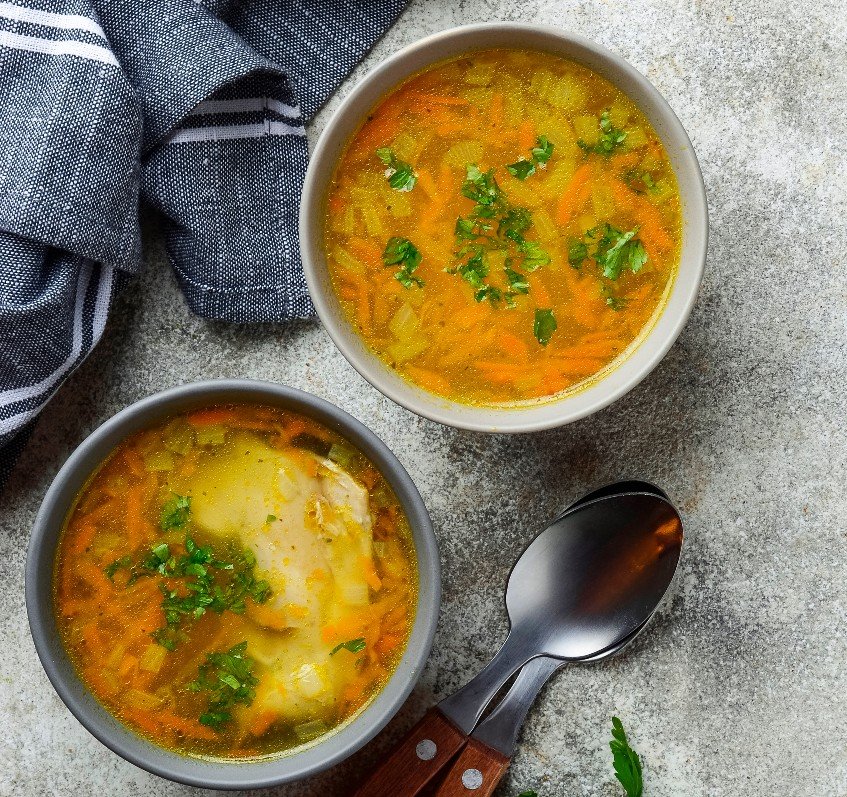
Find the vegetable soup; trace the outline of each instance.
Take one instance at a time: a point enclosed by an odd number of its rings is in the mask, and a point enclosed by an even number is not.
[[[218,758],[247,758],[271,755],[309,743],[355,715],[386,683],[404,650],[414,618],[418,574],[410,530],[397,499],[375,467],[348,442],[312,420],[284,410],[260,405],[227,405],[174,416],[125,440],[82,489],[61,537],[55,575],[55,605],[62,640],[82,681],[117,718],[155,743],[181,753]]]
[[[498,49],[477,52],[435,65],[403,83],[373,108],[341,157],[328,192],[325,243],[332,285],[348,318],[370,348],[403,377],[429,391],[462,403],[494,406],[543,401],[594,380],[637,343],[661,312],[675,277],[681,251],[681,210],[677,183],[665,148],[642,112],[613,84],[584,66],[545,52]]]

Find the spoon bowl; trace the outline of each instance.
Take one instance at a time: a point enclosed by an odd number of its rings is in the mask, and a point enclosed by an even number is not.
[[[488,703],[511,676],[530,659],[541,655],[565,661],[579,661],[597,658],[631,638],[652,616],[670,586],[680,557],[683,537],[681,517],[671,503],[658,492],[612,493],[576,504],[553,522],[530,543],[516,563],[507,581],[506,604],[511,626],[509,635],[495,658],[463,688],[440,703],[438,708],[462,731],[470,733]]]

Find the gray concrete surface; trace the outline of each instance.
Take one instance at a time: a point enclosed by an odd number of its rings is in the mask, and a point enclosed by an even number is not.
[[[491,656],[506,629],[500,589],[515,554],[556,509],[594,485],[628,475],[656,480],[677,500],[686,518],[687,544],[676,596],[655,625],[626,655],[608,664],[564,670],[543,692],[524,730],[518,754],[498,795],[514,795],[531,786],[541,795],[617,795],[607,744],[609,720],[617,712],[643,756],[648,797],[755,797],[766,794],[818,797],[847,796],[847,549],[847,423],[847,289],[845,283],[847,240],[847,30],[841,0],[603,0],[414,2],[359,71],[423,34],[466,22],[503,19],[556,23],[605,43],[648,75],[678,113],[699,152],[710,200],[712,234],[705,285],[690,323],[662,365],[629,396],[594,417],[556,431],[524,437],[489,437],[446,429],[411,415],[380,396],[349,367],[317,324],[241,328],[203,321],[188,314],[152,228],[144,276],[118,303],[103,343],[46,410],[5,494],[0,515],[0,795],[188,795],[192,790],[153,777],[114,756],[88,735],[63,707],[40,668],[30,639],[23,604],[23,570],[28,529],[49,481],[71,449],[93,428],[123,406],[155,390],[204,377],[243,376],[276,380],[319,393],[375,428],[408,468],[429,506],[442,547],[445,598],[435,650],[413,697],[379,739],[345,764],[307,783],[277,789],[279,797],[339,796],[431,703],[459,686]],[[312,127],[317,133],[331,106]]]

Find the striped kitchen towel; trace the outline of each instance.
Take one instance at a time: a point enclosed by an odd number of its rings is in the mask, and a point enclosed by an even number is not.
[[[140,268],[139,202],[146,201],[163,214],[168,253],[190,309],[202,316],[236,322],[279,321],[310,316],[313,312],[299,261],[296,212],[308,155],[304,125],[400,12],[404,0],[0,0],[0,484],[4,459],[8,469],[12,439],[29,425],[70,372],[82,361],[102,335],[116,288]]]

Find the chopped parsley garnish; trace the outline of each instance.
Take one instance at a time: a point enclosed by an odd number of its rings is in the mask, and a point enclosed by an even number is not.
[[[552,155],[554,144],[549,141],[547,137],[542,135],[537,138],[536,144],[530,151],[530,159],[522,159],[512,164],[507,165],[506,167],[510,174],[520,180],[524,180],[536,172],[536,167],[546,165]]]
[[[616,776],[623,787],[627,797],[641,797],[643,792],[643,782],[641,761],[637,753],[630,747],[623,727],[619,718],[612,717],[612,739],[609,744],[613,755],[613,764]]]
[[[545,135],[542,135],[537,138],[536,146],[531,149],[531,154],[534,161],[538,164],[546,164],[552,155],[554,146]]]
[[[407,289],[415,285],[422,288],[425,283],[418,277],[414,276],[414,273],[421,263],[421,253],[410,240],[400,237],[392,237],[388,241],[382,256],[385,267],[400,265],[400,270],[393,275]]]
[[[546,346],[557,328],[557,323],[553,313],[552,309],[536,309],[533,330],[535,337],[541,345]]]
[[[159,587],[163,595],[162,606],[166,624],[152,633],[154,640],[169,650],[174,650],[179,642],[188,638],[183,625],[203,616],[208,609],[220,613],[226,610],[241,615],[246,609],[246,602],[249,598],[258,604],[266,602],[272,594],[269,584],[255,577],[255,557],[252,552],[233,543],[228,544],[224,559],[218,558],[211,546],[198,546],[190,536],[185,537],[185,555],[177,555],[166,542],[155,545],[140,559],[125,555],[104,568],[107,577],[113,579],[118,569],[127,568],[130,572],[125,586],[129,587],[141,577],[163,577]]]
[[[601,292],[605,300],[606,304],[616,311],[623,309],[626,306],[627,300],[623,297],[616,296],[612,291],[610,287],[606,285],[601,285]]]
[[[635,193],[642,194],[649,192],[654,194],[659,192],[659,189],[652,177],[650,173],[646,171],[640,172],[634,169],[629,169],[623,176],[624,181]]]
[[[532,224],[532,217],[529,210],[511,204],[495,179],[493,168],[485,173],[475,164],[467,164],[466,177],[460,192],[476,203],[469,215],[457,219],[454,231],[456,248],[454,254],[460,264],[445,270],[463,278],[474,290],[474,298],[480,302],[486,300],[497,307],[504,298],[508,307],[515,306],[515,297],[530,291],[525,275],[550,262],[550,257],[537,242],[526,240],[525,234]],[[506,285],[503,289],[487,281],[490,274],[489,253],[496,250],[505,252],[503,271]]]
[[[601,132],[598,141],[595,145],[589,145],[582,138],[577,141],[578,146],[587,153],[593,153],[601,155],[609,155],[618,147],[622,145],[628,133],[613,126],[608,110],[602,112],[599,123]]]
[[[624,232],[607,223],[585,232],[585,240],[571,243],[568,253],[569,264],[579,269],[585,259],[591,256],[602,270],[603,276],[615,282],[626,269],[635,274],[640,271],[648,260],[648,255],[641,241],[636,238],[639,227]],[[595,245],[593,251],[588,248],[591,244]]]
[[[417,178],[411,165],[407,163],[397,159],[393,151],[387,147],[383,147],[376,150],[376,155],[387,168],[385,173],[389,184],[392,189],[405,192],[411,191],[415,186]]]
[[[536,164],[531,160],[524,159],[507,165],[507,171],[519,180],[524,180],[535,173],[536,169]]]
[[[184,527],[188,521],[190,514],[191,497],[186,496],[175,495],[163,506],[160,517],[160,526],[163,531],[167,531]]]
[[[580,269],[584,261],[588,256],[588,248],[586,242],[577,240],[572,242],[568,251],[568,260],[571,266],[576,269]]]
[[[526,272],[531,273],[539,268],[550,263],[550,256],[536,242],[523,240],[519,242],[518,246],[519,250],[523,256],[523,260],[521,266]]]
[[[276,516],[272,514],[268,514],[266,518],[266,523],[271,523],[277,520]]]
[[[608,279],[617,280],[624,270],[628,269],[634,273],[639,272],[647,261],[647,254],[642,243],[634,237],[640,228],[638,226],[627,232],[623,232],[606,223],[601,229],[601,236],[598,241],[594,257],[598,264],[603,270],[603,275]]]
[[[246,654],[248,642],[244,641],[223,652],[214,652],[207,655],[206,662],[199,667],[197,678],[185,686],[190,692],[208,692],[208,701],[207,710],[199,716],[200,723],[220,732],[223,725],[232,719],[232,708],[239,704],[247,706],[251,705],[255,697],[255,688],[259,680],[254,674],[254,660]]]
[[[494,177],[494,168],[486,172],[482,172],[477,164],[467,164],[466,169],[466,178],[461,187],[461,194],[470,199],[483,208],[499,205],[503,202],[503,195]],[[493,213],[485,213],[480,207],[475,210],[475,215],[492,217]]]
[[[532,790],[526,790],[517,796],[520,797],[539,797],[538,793],[536,791]]]
[[[344,649],[352,653],[357,653],[362,651],[366,646],[366,642],[364,638],[356,638],[339,644],[330,651],[330,656],[334,655],[343,649]]]
[[[509,288],[509,290],[516,294],[527,294],[529,291],[529,283],[524,275],[508,267],[507,266],[504,270]]]
[[[132,566],[133,560],[130,555],[126,555],[114,561],[104,568],[104,572],[109,579],[112,580],[119,569],[125,568],[129,568]]]
[[[158,546],[151,555],[160,561],[154,570],[169,579],[184,579],[183,583],[174,588],[163,582],[160,586],[163,596],[162,606],[167,624],[153,633],[154,640],[171,651],[186,635],[182,627],[185,622],[198,619],[209,609],[219,614],[226,610],[243,615],[248,598],[261,605],[271,597],[271,589],[266,581],[257,579],[254,572],[256,561],[252,551],[232,546],[228,553],[230,561],[218,560],[210,546],[199,546],[188,536],[185,541],[186,555],[177,558],[169,553],[166,546]]]

